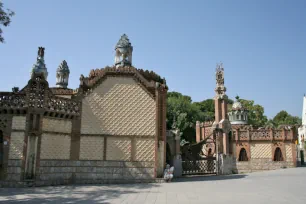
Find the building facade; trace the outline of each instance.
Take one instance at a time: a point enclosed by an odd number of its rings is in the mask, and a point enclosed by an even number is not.
[[[225,96],[220,109],[219,98],[215,97],[215,122],[197,122],[196,129],[196,140],[199,142],[209,137],[210,138],[203,146],[202,155],[216,154],[216,146],[213,140],[213,133],[216,129],[220,128],[224,130],[223,126],[219,123],[219,127],[216,127],[216,121],[220,121],[219,117],[223,117],[221,121],[225,121],[228,117],[230,122],[229,127],[224,128],[227,131],[216,136],[219,137],[219,149],[218,153],[231,156],[226,158],[234,157],[234,164],[230,164],[231,171],[236,173],[278,169],[281,168],[285,168],[296,167],[297,163],[297,149],[295,143],[297,139],[297,131],[295,127],[283,127],[278,129],[268,128],[254,128],[250,125],[248,125],[248,111],[239,101],[239,97],[236,98],[231,111],[227,111],[226,97]],[[220,88],[218,88],[218,75],[217,78],[217,87],[216,89],[217,95]],[[224,77],[220,77],[223,83],[224,81]],[[221,70],[217,69],[217,73]],[[223,72],[221,76],[225,76]]]
[[[40,47],[38,53],[37,61],[31,72],[31,77],[26,86],[20,90],[15,87],[12,92],[0,92],[0,185],[21,185],[25,182],[31,182],[35,185],[43,185],[77,183],[112,183],[151,182],[161,176],[165,165],[166,150],[166,100],[167,88],[166,81],[153,72],[146,71],[132,67],[132,54],[133,48],[127,36],[123,35],[115,47],[116,55],[114,66],[91,70],[88,77],[81,75],[79,88],[74,90],[68,88],[69,75],[70,71],[66,61],[62,62],[56,72],[56,87],[50,87],[47,79],[48,74],[44,59],[44,48]]]

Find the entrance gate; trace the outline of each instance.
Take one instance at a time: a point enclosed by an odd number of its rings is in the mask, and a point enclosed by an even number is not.
[[[217,170],[216,157],[213,156],[216,155],[216,149],[215,140],[213,134],[210,135],[210,136],[196,144],[192,144],[187,143],[181,148],[182,150],[182,167],[183,171],[182,174],[185,175],[212,174],[216,174]]]
[[[198,160],[190,161],[187,160],[183,161],[182,160],[183,175],[188,175],[207,174],[216,174],[216,158],[214,157],[208,157],[206,158],[202,158]]]

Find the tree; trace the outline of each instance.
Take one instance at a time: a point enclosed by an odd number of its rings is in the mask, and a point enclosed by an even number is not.
[[[181,93],[175,92],[168,92],[167,97],[167,129],[169,129],[178,128],[182,134],[181,137],[184,139],[188,140],[190,142],[194,142],[195,139],[194,134],[195,136],[195,124],[197,120],[203,121],[204,117],[204,116],[199,107],[192,103],[191,97],[189,96],[182,95]]]
[[[277,127],[281,125],[301,125],[302,122],[300,118],[295,116],[293,116],[288,113],[284,110],[280,111],[273,119],[273,121],[276,127]]]
[[[264,109],[261,105],[255,104],[257,105],[254,105],[254,101],[252,100],[239,99],[239,101],[243,106],[245,108],[248,110],[248,123],[256,127],[264,127],[268,120],[266,116],[264,114]]]
[[[2,35],[3,31],[2,32],[1,26],[2,26],[6,27],[10,25],[11,21],[11,17],[15,15],[15,13],[9,9],[6,9],[6,12],[3,8],[3,4],[0,0],[0,42],[3,43],[4,43],[4,39]]]

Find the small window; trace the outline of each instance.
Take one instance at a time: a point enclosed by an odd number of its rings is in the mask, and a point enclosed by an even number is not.
[[[280,148],[278,146],[275,150],[274,159],[274,161],[283,161],[283,156]]]
[[[242,148],[240,151],[239,156],[239,161],[248,161],[247,153],[245,149],[246,148]]]

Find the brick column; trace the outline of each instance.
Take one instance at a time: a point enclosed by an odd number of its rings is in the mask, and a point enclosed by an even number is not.
[[[201,131],[200,122],[198,121],[196,121],[196,141],[197,143],[200,142],[201,138]]]

